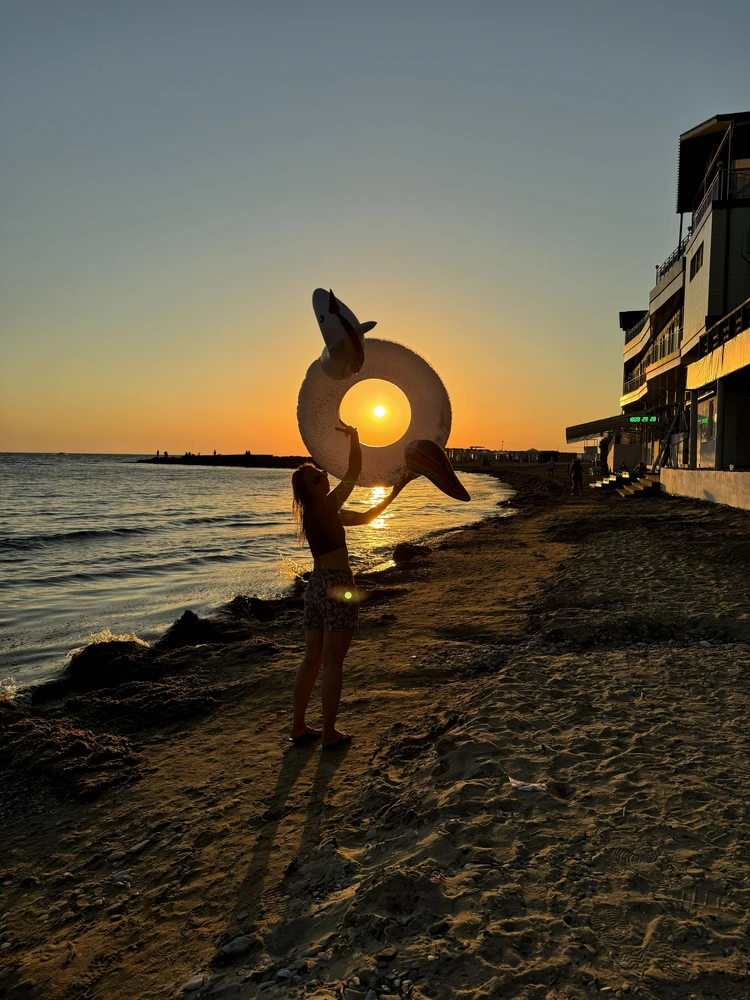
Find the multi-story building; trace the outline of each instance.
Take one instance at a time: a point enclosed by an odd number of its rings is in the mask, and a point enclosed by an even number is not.
[[[642,462],[663,469],[662,482],[669,491],[703,496],[711,493],[706,476],[689,476],[688,472],[750,470],[750,113],[718,115],[680,135],[677,186],[677,212],[680,217],[679,245],[657,269],[647,308],[620,313],[620,325],[624,333],[621,415],[567,429],[568,442],[598,438],[610,468]],[[684,233],[686,217],[691,221]]]

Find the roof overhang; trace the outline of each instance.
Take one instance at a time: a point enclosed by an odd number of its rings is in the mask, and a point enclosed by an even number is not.
[[[639,310],[619,311],[619,321],[620,329],[625,333],[638,323],[649,311],[648,309],[644,310]]]
[[[655,410],[646,410],[636,414],[626,413],[566,428],[566,442],[571,443],[605,437],[611,433],[618,431],[634,431],[645,424],[651,426],[658,426],[660,422]]]
[[[676,212],[681,213],[691,213],[700,197],[706,173],[733,123],[737,125],[750,123],[750,111],[732,114],[716,115],[684,133],[679,137],[677,201]]]

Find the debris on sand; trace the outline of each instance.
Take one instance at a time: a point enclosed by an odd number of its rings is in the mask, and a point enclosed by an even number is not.
[[[525,783],[509,776],[508,779],[509,782],[515,790],[523,792],[546,792],[548,787],[546,783]]]

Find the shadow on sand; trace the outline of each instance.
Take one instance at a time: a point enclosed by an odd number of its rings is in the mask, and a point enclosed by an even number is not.
[[[288,911],[290,900],[284,898],[284,879],[296,866],[297,862],[320,843],[321,824],[328,788],[337,770],[346,758],[349,747],[329,753],[321,752],[319,744],[303,747],[290,747],[284,753],[280,769],[268,808],[263,814],[246,875],[237,892],[236,912],[241,916],[231,921],[228,928],[231,937],[241,933],[249,934],[260,930],[268,899],[275,897],[279,902],[272,908],[283,920]],[[287,822],[285,831],[279,830],[290,811],[287,804],[305,770],[311,767],[315,769],[309,789],[309,796],[304,823],[301,827],[292,816]]]

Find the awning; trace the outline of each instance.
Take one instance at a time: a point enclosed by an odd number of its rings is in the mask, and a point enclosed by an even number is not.
[[[687,390],[699,389],[724,376],[750,365],[750,328],[739,334],[699,360],[687,367]]]
[[[600,438],[617,431],[633,431],[646,425],[651,426],[658,426],[660,421],[654,410],[640,412],[636,414],[622,414],[566,428],[566,439],[567,443]]]

